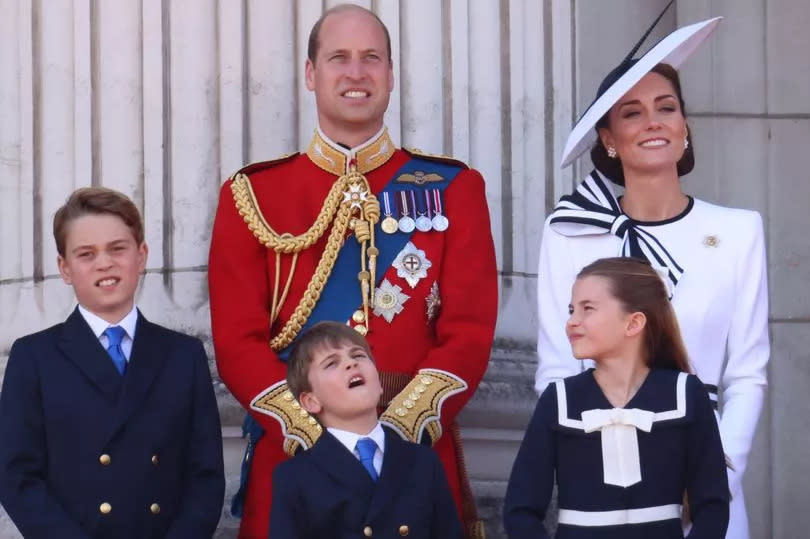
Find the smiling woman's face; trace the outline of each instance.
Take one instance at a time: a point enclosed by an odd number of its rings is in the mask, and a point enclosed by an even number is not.
[[[608,127],[600,128],[599,135],[606,148],[614,147],[625,172],[651,173],[675,169],[684,152],[684,143],[687,133],[686,122],[673,84],[661,74],[651,72],[646,75],[613,106],[608,113]]]

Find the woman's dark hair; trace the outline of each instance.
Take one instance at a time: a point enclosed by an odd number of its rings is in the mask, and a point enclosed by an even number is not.
[[[592,276],[602,277],[608,281],[611,295],[621,303],[626,313],[641,312],[646,316],[646,325],[644,331],[644,359],[649,368],[663,368],[691,372],[687,353],[680,332],[676,316],[669,300],[666,287],[662,279],[649,263],[640,259],[625,257],[599,259],[585,267],[578,273],[577,279]]]
[[[597,136],[596,144],[592,148],[590,154],[592,162],[597,169],[614,183],[624,187],[625,181],[621,159],[609,157],[600,137]],[[673,67],[667,64],[657,64],[649,72],[657,73],[669,80],[673,86],[680,105],[681,111],[686,119],[686,113],[685,104],[683,99],[680,81],[678,73]],[[679,176],[684,176],[693,170],[695,161],[694,152],[694,146],[691,133],[691,129],[687,129],[687,139],[690,144],[677,164],[677,171]],[[595,127],[597,131],[601,128],[609,128],[609,113],[606,113],[597,123]]]

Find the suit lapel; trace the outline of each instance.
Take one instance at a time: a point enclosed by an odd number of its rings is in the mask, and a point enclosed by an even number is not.
[[[69,360],[74,363],[111,404],[116,404],[122,383],[122,379],[109,356],[93,333],[90,327],[76,308],[63,325],[63,329],[57,345]]]
[[[385,446],[381,473],[367,515],[367,521],[373,522],[386,507],[395,495],[401,494],[403,485],[407,482],[407,475],[412,471],[415,452],[407,446],[408,442],[403,441],[400,437],[388,428],[384,428],[385,434]]]
[[[114,436],[143,402],[165,362],[166,343],[157,330],[156,326],[147,320],[139,311],[136,326],[135,337],[125,377],[116,421],[110,434],[110,438]]]
[[[366,470],[357,458],[329,432],[325,430],[315,445],[311,449],[311,458],[317,467],[344,485],[350,488],[352,492],[364,491],[374,487],[374,483]]]

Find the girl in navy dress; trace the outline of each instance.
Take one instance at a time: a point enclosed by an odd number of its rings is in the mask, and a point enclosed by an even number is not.
[[[593,359],[597,367],[550,384],[540,398],[511,472],[504,508],[504,524],[510,539],[549,538],[543,524],[555,482],[558,488],[558,539],[600,538],[683,538],[682,516],[687,502],[691,526],[689,539],[723,539],[729,522],[729,495],[725,462],[716,419],[707,392],[696,376],[689,374],[689,363],[664,281],[648,262],[632,258],[608,258],[595,261],[580,271],[573,286],[566,332],[576,359]]]

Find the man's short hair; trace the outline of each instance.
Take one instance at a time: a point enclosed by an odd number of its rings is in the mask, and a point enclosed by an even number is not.
[[[119,217],[131,231],[138,246],[144,242],[144,230],[141,215],[134,203],[124,194],[108,188],[100,187],[86,187],[75,190],[66,201],[56,212],[53,219],[53,232],[58,254],[64,258],[65,254],[68,227],[72,221],[86,215],[111,215]]]
[[[378,22],[384,33],[386,44],[388,60],[391,65],[392,61],[391,41],[389,32],[387,28],[380,18],[373,12],[361,6],[353,4],[339,4],[325,11],[312,27],[308,41],[308,59],[314,66],[320,45],[319,36],[321,27],[325,19],[332,14],[349,11],[357,11],[365,13],[371,16]]]
[[[364,337],[346,324],[329,321],[324,321],[314,325],[299,338],[293,345],[287,363],[287,380],[288,386],[294,397],[298,398],[301,393],[311,391],[308,375],[316,351],[323,346],[327,346],[335,348],[343,346],[357,346],[361,348],[371,357],[370,347]]]

